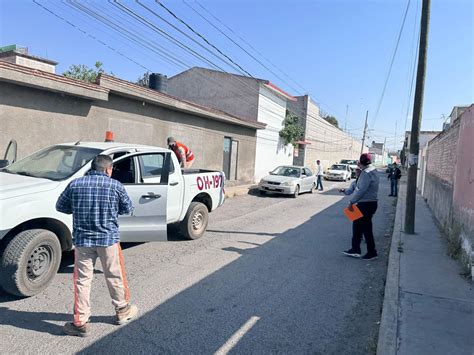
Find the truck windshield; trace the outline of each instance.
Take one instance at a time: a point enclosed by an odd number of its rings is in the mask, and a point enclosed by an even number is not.
[[[12,164],[2,171],[8,173],[55,180],[63,180],[73,175],[82,167],[96,156],[102,152],[98,149],[75,146],[53,146],[42,150]]]

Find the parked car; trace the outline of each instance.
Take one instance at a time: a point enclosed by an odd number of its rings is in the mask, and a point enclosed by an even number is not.
[[[325,175],[325,179],[328,180],[332,180],[347,181],[351,179],[352,173],[351,168],[346,164],[333,164],[327,171]]]
[[[348,164],[351,169],[351,178],[355,178],[356,177],[357,161],[358,160],[352,160],[342,159],[340,162],[340,164]]]
[[[0,208],[2,215],[0,222],[0,285],[9,293],[21,296],[31,296],[40,292],[50,284],[59,268],[62,251],[72,250],[72,216],[57,212],[55,206],[59,196],[73,179],[80,177],[90,170],[92,159],[99,154],[110,155],[114,161],[112,178],[122,182],[132,201],[134,208],[132,215],[119,217],[120,235],[123,242],[167,241],[167,224],[177,224],[186,238],[197,239],[203,235],[207,227],[209,213],[224,204],[224,172],[193,169],[182,171],[174,153],[167,149],[149,146],[114,143],[86,143],[78,142],[56,145],[46,148],[12,164],[0,171]]]
[[[268,175],[261,179],[258,188],[261,194],[265,194],[268,192],[291,195],[296,198],[301,192],[314,192],[316,188],[316,177],[309,168],[297,166],[279,166]]]

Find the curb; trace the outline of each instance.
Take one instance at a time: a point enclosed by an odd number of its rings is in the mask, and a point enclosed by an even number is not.
[[[400,253],[398,249],[401,244],[401,239],[403,220],[403,213],[405,209],[406,187],[405,183],[400,183],[399,187],[394,225],[391,243],[385,288],[383,306],[377,346],[377,354],[382,355],[393,355],[397,354],[398,348],[398,327],[399,305],[400,264]]]
[[[225,197],[226,199],[231,198],[238,196],[246,195],[250,192],[249,191],[257,189],[259,187],[256,185],[252,185],[248,186],[244,186],[240,187],[238,186],[229,188],[225,193]]]

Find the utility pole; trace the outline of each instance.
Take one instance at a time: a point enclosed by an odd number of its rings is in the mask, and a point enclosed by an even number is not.
[[[410,234],[415,234],[415,218],[416,196],[417,171],[419,148],[419,133],[422,115],[423,100],[426,68],[426,56],[427,52],[430,10],[430,0],[423,0],[422,5],[421,27],[419,47],[416,85],[414,101],[414,106],[410,138],[410,150],[408,160],[408,174],[406,203],[405,226],[405,233]]]
[[[361,152],[360,154],[364,153],[363,152],[365,141],[367,129],[368,113],[369,112],[367,109],[366,116],[364,129],[362,141]]]
[[[385,152],[387,151],[386,146],[386,142],[387,138],[385,136],[384,141],[384,143],[382,153],[382,162],[383,164],[381,165],[385,166],[385,164],[387,161],[387,159],[385,157]]]

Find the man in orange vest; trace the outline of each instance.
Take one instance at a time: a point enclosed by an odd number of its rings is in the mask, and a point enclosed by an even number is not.
[[[195,157],[193,152],[185,145],[177,141],[172,137],[168,137],[167,141],[169,149],[173,151],[176,155],[181,166],[185,168],[191,168],[191,167],[194,162]]]

